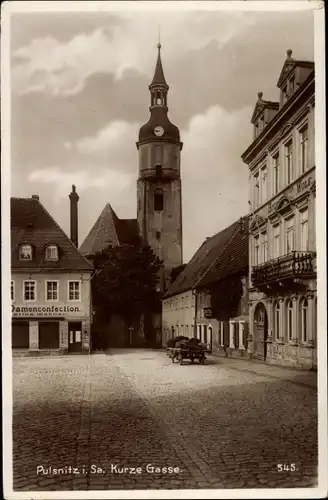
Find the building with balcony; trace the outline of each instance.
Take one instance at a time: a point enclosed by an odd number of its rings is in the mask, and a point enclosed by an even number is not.
[[[289,49],[277,83],[281,98],[276,102],[264,100],[260,92],[251,120],[253,127],[253,141],[241,157],[249,169],[250,214],[249,237],[249,271],[250,287],[249,291],[250,321],[249,344],[254,357],[268,362],[315,369],[317,363],[316,350],[316,259],[315,208],[316,181],[315,176],[315,112],[315,75],[313,62],[295,60]]]
[[[31,198],[11,198],[11,289],[12,311],[12,343],[13,355],[67,354],[89,352],[90,345],[91,299],[90,285],[92,270],[92,266],[80,253],[77,248],[77,202],[78,198],[73,185],[73,191],[70,196],[71,200],[71,234],[75,239],[74,243],[57,224],[41,203],[36,195]]]

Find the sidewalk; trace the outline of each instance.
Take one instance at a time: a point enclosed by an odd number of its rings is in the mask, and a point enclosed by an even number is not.
[[[210,362],[223,365],[228,368],[243,371],[253,372],[259,375],[263,375],[276,378],[315,388],[317,387],[317,372],[309,370],[295,368],[269,364],[258,360],[241,359],[233,358],[228,358],[215,355],[208,355],[207,357]]]

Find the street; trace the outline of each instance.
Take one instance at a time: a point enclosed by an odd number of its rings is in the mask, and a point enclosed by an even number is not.
[[[122,349],[104,355],[28,358],[13,358],[13,452],[14,490],[47,490],[166,489],[213,488],[262,488],[310,487],[317,485],[317,398],[314,373],[267,366],[259,363],[209,357],[204,366],[197,364],[173,364],[163,351]]]

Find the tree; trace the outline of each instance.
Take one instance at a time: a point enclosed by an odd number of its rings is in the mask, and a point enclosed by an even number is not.
[[[93,258],[95,273],[92,282],[93,301],[95,305],[107,311],[122,315],[129,327],[143,315],[153,311],[160,307],[160,297],[156,290],[159,280],[160,272],[163,265],[162,261],[157,258],[150,247],[125,245],[112,248],[108,247],[103,251],[96,254]]]

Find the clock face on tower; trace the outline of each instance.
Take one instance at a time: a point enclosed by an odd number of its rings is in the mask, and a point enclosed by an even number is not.
[[[162,126],[157,126],[156,128],[155,126],[154,133],[157,136],[162,136],[164,134],[164,130]]]

